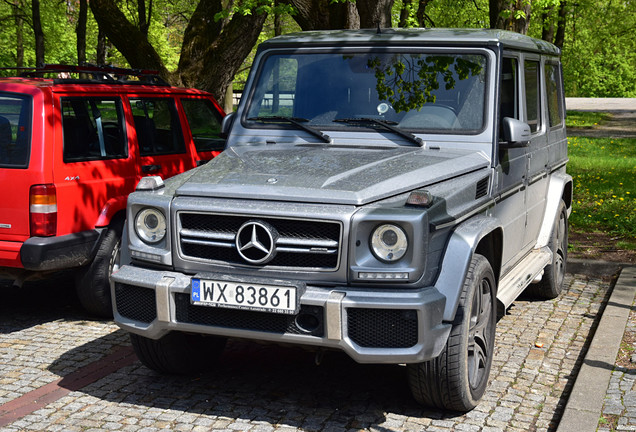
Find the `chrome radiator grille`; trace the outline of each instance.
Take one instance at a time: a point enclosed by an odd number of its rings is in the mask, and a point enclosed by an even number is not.
[[[312,270],[335,271],[338,267],[341,245],[341,223],[329,221],[304,220],[202,213],[180,211],[177,215],[179,222],[179,234],[178,242],[182,258],[214,263],[249,265]],[[243,226],[251,222],[254,222],[274,232],[272,248],[274,252],[271,259],[265,263],[249,262],[237,247],[237,235]]]

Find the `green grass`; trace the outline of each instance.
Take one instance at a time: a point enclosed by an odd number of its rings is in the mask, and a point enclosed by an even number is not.
[[[567,111],[566,123],[566,127],[570,128],[573,127],[593,127],[601,124],[609,118],[611,117],[611,113],[595,112]]]
[[[569,158],[568,170],[574,181],[574,194],[573,209],[570,219],[571,229],[581,233],[590,232],[602,232],[616,238],[623,249],[636,249],[636,139],[589,138],[585,137],[569,137],[568,142]]]

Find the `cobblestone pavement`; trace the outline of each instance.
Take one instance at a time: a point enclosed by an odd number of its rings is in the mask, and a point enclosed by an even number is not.
[[[636,431],[636,300],[632,307],[626,327],[622,346],[618,356],[617,363],[611,375],[609,386],[602,410],[602,418],[599,422],[598,432],[621,431]]]
[[[410,398],[403,366],[359,365],[340,353],[327,353],[319,366],[313,354],[299,349],[238,342],[231,343],[214,372],[193,377],[162,377],[134,361],[94,382],[80,387],[69,385],[59,397],[46,400],[33,412],[11,418],[11,404],[22,397],[27,399],[44,387],[54,385],[65,388],[65,379],[130,344],[126,334],[109,321],[93,321],[80,310],[68,281],[34,284],[6,296],[0,304],[0,426],[1,431],[91,431],[95,430],[146,431],[168,430],[177,431],[335,431],[510,431],[555,430],[592,329],[610,289],[610,280],[568,274],[563,295],[552,301],[517,300],[498,323],[496,349],[489,388],[482,403],[474,410],[464,415],[423,410]],[[633,415],[634,405],[624,404]]]

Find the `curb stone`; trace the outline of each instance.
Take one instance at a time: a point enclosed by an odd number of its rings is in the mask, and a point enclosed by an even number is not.
[[[597,430],[605,398],[623,334],[636,293],[636,267],[630,266],[622,269],[600,321],[575,382],[556,432],[592,432]]]

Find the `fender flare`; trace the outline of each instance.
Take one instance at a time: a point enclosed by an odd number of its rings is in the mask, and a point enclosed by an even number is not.
[[[546,206],[542,223],[535,248],[539,248],[547,246],[550,238],[555,220],[556,220],[560,202],[563,198],[565,202],[569,217],[572,207],[572,185],[573,181],[571,176],[565,173],[555,172],[551,176],[548,188]]]
[[[456,228],[450,237],[442,259],[441,270],[434,285],[439,292],[446,297],[443,321],[453,321],[458,305],[465,278],[473,255],[482,239],[494,232],[502,229],[501,224],[494,218],[485,215],[481,215],[471,219]],[[498,269],[493,269],[496,275],[498,275]]]
[[[97,227],[105,227],[109,225],[116,214],[123,211],[125,215],[127,203],[128,196],[120,196],[109,199],[101,210],[95,225]]]

